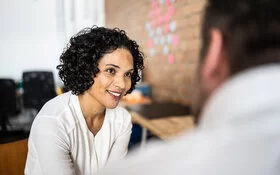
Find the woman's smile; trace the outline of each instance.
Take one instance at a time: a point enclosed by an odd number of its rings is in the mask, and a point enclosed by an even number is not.
[[[120,92],[113,91],[107,90],[108,93],[114,100],[119,101],[121,99],[122,95],[122,93]]]

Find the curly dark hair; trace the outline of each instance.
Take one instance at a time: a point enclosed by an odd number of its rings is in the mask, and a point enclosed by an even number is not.
[[[60,63],[57,67],[59,75],[64,84],[67,89],[72,91],[72,93],[77,95],[81,94],[91,87],[94,82],[92,76],[93,74],[94,78],[99,71],[98,66],[99,61],[104,55],[112,52],[119,48],[124,48],[128,50],[131,54],[133,58],[134,67],[134,71],[131,78],[131,87],[127,93],[131,93],[135,86],[137,82],[141,79],[139,74],[141,72],[139,71],[144,69],[144,54],[139,50],[139,46],[136,41],[132,40],[127,36],[125,31],[118,28],[111,29],[102,27],[93,26],[92,28],[86,28],[82,30],[71,38],[65,49],[60,57]]]

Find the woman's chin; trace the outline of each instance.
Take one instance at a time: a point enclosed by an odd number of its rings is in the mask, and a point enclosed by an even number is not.
[[[115,103],[115,104],[106,105],[106,108],[111,109],[113,109],[117,107],[119,103]]]

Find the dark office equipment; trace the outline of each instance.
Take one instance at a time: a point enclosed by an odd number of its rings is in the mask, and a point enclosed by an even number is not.
[[[1,78],[0,81],[0,118],[1,132],[7,131],[8,119],[11,116],[15,116],[18,112],[17,108],[17,104],[16,99],[17,101],[16,94],[16,84],[14,80],[12,79]]]
[[[137,105],[129,106],[126,108],[130,111],[134,111],[138,113],[144,117],[148,119],[163,118],[163,117],[176,116],[180,116],[189,115],[191,111],[190,110],[190,106],[185,106],[180,104],[174,103],[153,103],[151,104],[141,104]]]
[[[22,79],[23,87],[23,104],[24,108],[32,108],[37,110],[37,112],[39,111],[46,102],[56,96],[54,79],[53,74],[51,71],[26,71],[24,72],[23,73]]]

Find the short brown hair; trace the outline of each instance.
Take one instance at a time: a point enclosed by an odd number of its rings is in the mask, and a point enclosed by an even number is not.
[[[229,64],[230,74],[232,75],[248,68],[270,63],[280,63],[280,0],[208,0],[205,9],[202,26],[202,40],[203,40],[201,52],[201,59],[203,59],[208,48],[209,40],[209,33],[211,28],[217,28],[222,32],[224,45],[224,50],[227,54],[229,59]]]

